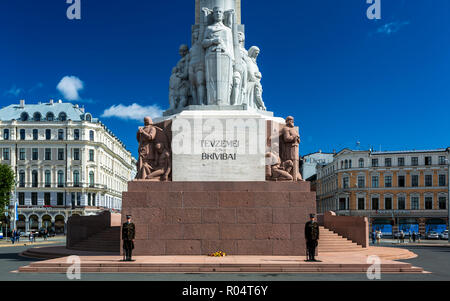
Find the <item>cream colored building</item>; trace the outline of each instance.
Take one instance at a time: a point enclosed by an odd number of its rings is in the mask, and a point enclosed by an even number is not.
[[[16,226],[23,231],[45,227],[55,227],[57,232],[62,232],[68,217],[75,214],[82,215],[93,215],[105,209],[120,211],[122,191],[127,190],[127,182],[133,178],[136,172],[135,160],[122,142],[102,123],[77,105],[60,101],[27,105],[23,100],[19,103],[0,109],[0,163],[10,165],[16,174],[16,194],[19,207],[19,220]]]

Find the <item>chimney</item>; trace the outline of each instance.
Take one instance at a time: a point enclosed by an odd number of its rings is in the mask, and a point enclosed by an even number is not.
[[[20,108],[24,108],[25,104],[25,100],[20,100]]]

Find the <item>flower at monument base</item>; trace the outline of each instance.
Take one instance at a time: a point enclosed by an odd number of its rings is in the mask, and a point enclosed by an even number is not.
[[[213,257],[223,257],[227,256],[225,252],[219,251],[216,252],[208,255],[208,256]]]

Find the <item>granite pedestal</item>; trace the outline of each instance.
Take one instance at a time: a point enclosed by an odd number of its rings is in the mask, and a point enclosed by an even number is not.
[[[132,255],[206,255],[220,250],[232,255],[276,255],[305,256],[304,226],[309,217],[309,213],[316,212],[315,192],[310,192],[310,182],[165,182],[131,181],[128,186],[128,192],[123,192],[122,218],[124,223],[126,215],[131,214],[136,227],[135,249]]]

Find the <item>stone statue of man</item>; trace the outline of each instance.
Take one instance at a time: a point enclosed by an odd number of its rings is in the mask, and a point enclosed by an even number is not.
[[[229,102],[231,91],[233,71],[234,51],[232,29],[223,24],[224,18],[224,10],[218,6],[213,9],[213,24],[206,27],[202,44],[205,49],[206,73],[207,99],[207,104],[227,105]]]
[[[188,81],[189,73],[189,50],[188,46],[184,44],[180,46],[179,51],[181,58],[176,66],[176,75],[179,79],[178,86],[175,93],[177,99],[176,108],[182,108],[188,106],[189,86],[189,79]]]
[[[286,118],[286,124],[281,131],[280,140],[280,156],[282,163],[289,161],[292,161],[293,165],[292,174],[294,181],[301,181],[302,179],[301,175],[299,171],[299,151],[300,137],[298,132],[294,125],[294,119],[291,115]]]
[[[205,66],[203,49],[202,42],[199,29],[195,29],[193,32],[193,44],[190,50],[189,73],[189,80],[190,80],[192,96],[194,105],[203,105],[205,102],[205,96],[206,91],[205,80]]]
[[[262,97],[262,86],[260,82],[262,77],[257,64],[257,58],[260,52],[260,48],[254,46],[249,49],[247,63],[248,77],[247,92],[248,104],[250,107],[254,107],[261,110],[266,110]]]
[[[137,174],[136,179],[145,180],[151,173],[152,163],[155,159],[154,140],[156,136],[157,132],[150,117],[144,117],[144,124],[146,125],[137,132],[137,140],[139,144],[139,156],[137,164]]]
[[[245,47],[245,34],[242,32],[238,32],[237,36],[238,36],[239,47],[240,53],[240,61],[237,61],[237,57],[234,65],[233,82],[233,88],[231,96],[231,105],[240,105],[246,103],[246,98],[245,100],[248,78],[247,65],[246,61],[249,60],[248,53]]]
[[[155,163],[150,174],[148,175],[147,179],[153,179],[165,182],[169,180],[169,176],[171,172],[172,167],[171,162],[171,157],[169,151],[166,150],[163,143],[156,143],[155,146]]]

